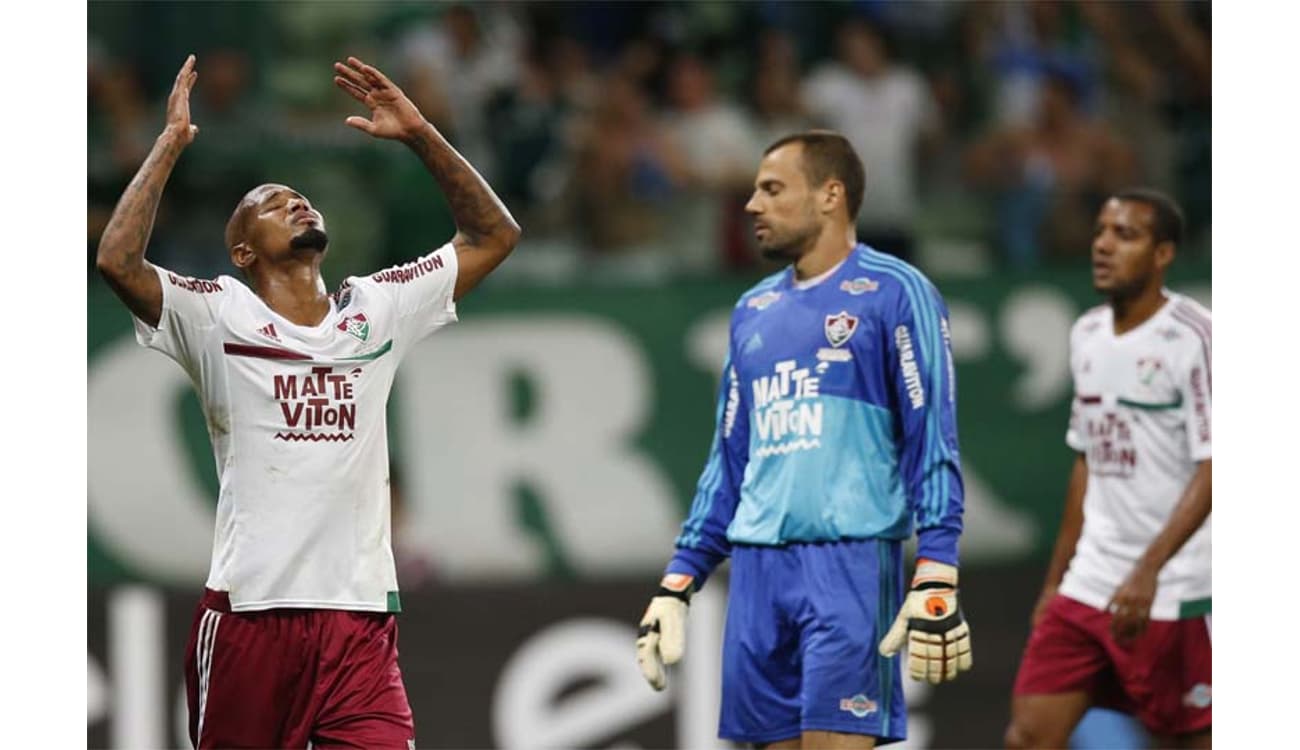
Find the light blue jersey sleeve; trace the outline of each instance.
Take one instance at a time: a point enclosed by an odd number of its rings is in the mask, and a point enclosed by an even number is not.
[[[918,556],[957,566],[964,500],[956,422],[956,387],[947,310],[938,290],[918,274],[909,279],[893,310],[889,342],[893,385],[901,427],[899,467],[918,534]]]
[[[747,397],[741,388],[730,350],[723,369],[716,410],[716,425],[707,463],[700,477],[690,512],[676,541],[676,551],[665,572],[694,575],[696,588],[700,587],[718,564],[731,554],[731,545],[727,538],[727,529],[734,516],[740,495],[741,483],[748,460],[749,428]]]

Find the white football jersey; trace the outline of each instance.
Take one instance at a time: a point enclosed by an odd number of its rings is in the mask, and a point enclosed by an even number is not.
[[[1083,530],[1059,592],[1090,606],[1103,608],[1168,520],[1200,461],[1211,459],[1211,312],[1190,298],[1164,290],[1168,301],[1150,318],[1132,331],[1116,336],[1110,306],[1096,307],[1082,315],[1071,331],[1070,354],[1075,392],[1066,443],[1086,456],[1088,471]],[[1209,518],[1160,571],[1151,617],[1162,621],[1208,613],[1211,594],[1211,522]]]
[[[243,283],[226,275],[212,281],[182,277],[158,267],[164,299],[157,329],[135,320],[138,341],[171,357],[191,376],[205,415],[220,482],[213,551],[207,587],[228,593],[235,612],[284,607],[387,611],[400,610],[391,540],[386,405],[398,364],[416,341],[457,319],[453,297],[458,268],[456,250],[449,243],[428,255],[369,276],[348,278],[333,297],[327,317],[315,327],[296,325],[277,314]]]

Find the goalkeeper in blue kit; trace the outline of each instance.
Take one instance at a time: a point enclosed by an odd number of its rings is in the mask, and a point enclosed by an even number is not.
[[[741,296],[733,311],[712,448],[673,556],[640,624],[636,650],[640,667],[655,690],[666,686],[664,666],[682,659],[689,599],[725,557],[732,562],[724,640],[720,736],[734,741],[779,747],[871,747],[907,737],[899,651],[907,643],[910,676],[937,684],[971,668],[970,633],[957,602],[958,540],[962,527],[963,493],[955,413],[955,384],[946,307],[934,286],[914,267],[856,242],[853,223],[864,194],[864,166],[846,139],[830,131],[811,131],[782,138],[766,150],[746,210],[754,217],[757,242],[765,257],[791,263]],[[920,541],[911,589],[905,590],[903,546],[915,527]]]

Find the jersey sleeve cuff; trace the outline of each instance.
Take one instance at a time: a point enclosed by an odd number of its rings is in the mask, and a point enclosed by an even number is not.
[[[722,560],[722,556],[692,549],[678,548],[665,570],[665,574],[685,574],[693,576],[696,582],[695,586],[696,590],[700,589],[710,574]]]
[[[917,557],[959,567],[958,552],[958,541],[960,534],[960,530],[941,526],[918,530],[918,542]]]

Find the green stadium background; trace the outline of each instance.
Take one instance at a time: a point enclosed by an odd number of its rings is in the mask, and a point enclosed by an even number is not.
[[[642,685],[631,654],[634,627],[688,506],[707,451],[728,313],[737,296],[770,269],[743,263],[712,274],[594,282],[578,263],[555,263],[561,272],[533,271],[552,250],[530,240],[526,221],[525,240],[510,260],[529,272],[501,274],[460,303],[460,323],[425,341],[405,363],[389,406],[397,505],[394,520],[402,595],[402,662],[422,747],[722,747],[716,739],[717,653],[725,574],[694,605],[689,656],[666,695]],[[312,197],[335,231],[324,270],[328,285],[428,250],[451,236],[450,215],[416,160],[395,144],[374,143],[340,125],[347,106],[328,91],[329,61],[356,52],[384,66],[404,28],[437,20],[447,8],[435,4],[90,4],[91,94],[88,254],[128,173],[112,166],[114,111],[94,100],[107,72],[129,60],[148,106],[143,131],[161,124],[160,98],[185,53],[196,50],[202,88],[207,54],[239,49],[251,74],[250,99],[281,101],[273,120],[256,113],[206,122],[196,107],[200,136],[179,167],[160,216],[154,245],[178,271],[206,276],[226,272],[218,222],[244,189],[264,180],[290,183]],[[1030,269],[949,261],[990,237],[987,204],[928,194],[918,224],[922,260],[949,303],[957,370],[960,439],[967,493],[962,602],[973,627],[976,669],[951,686],[909,686],[911,747],[990,747],[999,745],[1014,669],[1057,522],[1071,454],[1063,443],[1070,393],[1065,337],[1075,316],[1096,303],[1084,255]],[[88,744],[92,747],[184,746],[180,657],[210,552],[216,478],[203,416],[184,373],[166,358],[135,345],[128,314],[92,272],[88,302]],[[1174,267],[1169,285],[1210,305],[1209,231]],[[830,14],[868,4],[831,4],[820,11]],[[1208,199],[1195,222],[1208,226]]]

